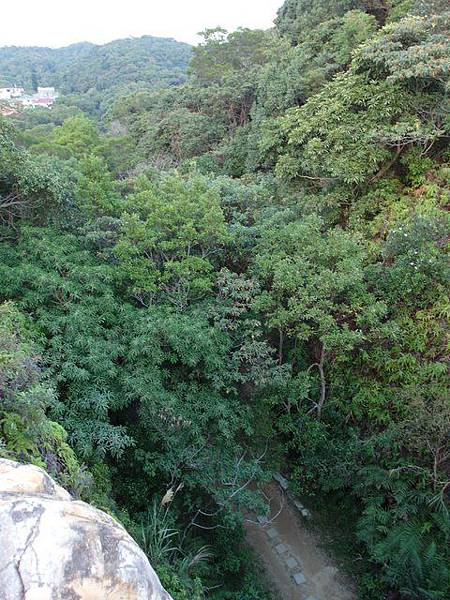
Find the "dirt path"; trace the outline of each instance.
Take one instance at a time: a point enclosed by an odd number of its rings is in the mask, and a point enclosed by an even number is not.
[[[290,505],[288,500],[276,483],[268,485],[266,492],[269,497],[272,510],[268,523],[250,522],[251,516],[246,524],[247,540],[261,559],[267,571],[269,579],[277,590],[280,600],[358,600],[350,584],[320,548],[316,536],[303,525],[297,510]]]

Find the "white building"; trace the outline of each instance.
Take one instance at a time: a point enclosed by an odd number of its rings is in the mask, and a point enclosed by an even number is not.
[[[12,87],[0,88],[0,100],[9,100],[21,97],[25,91],[23,90],[25,89],[13,86]]]
[[[16,102],[24,107],[31,107],[34,105],[33,102],[33,97],[29,95],[22,95]]]
[[[58,96],[58,94],[54,87],[38,87],[37,92],[33,94],[25,94],[24,88],[13,87],[0,88],[0,102],[2,101],[7,105],[15,109],[19,107],[28,108],[41,107],[50,109]]]
[[[36,96],[40,98],[48,98],[55,99],[57,96],[57,94],[54,87],[38,87]]]

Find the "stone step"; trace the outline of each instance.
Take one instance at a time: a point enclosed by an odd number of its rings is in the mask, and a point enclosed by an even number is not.
[[[267,525],[269,522],[268,518],[266,516],[262,516],[260,515],[258,516],[257,517],[257,521],[262,525]]]
[[[299,563],[297,559],[295,557],[291,556],[286,560],[286,566],[287,566],[289,570],[293,570],[298,569],[299,565]]]
[[[289,486],[289,481],[284,477],[280,474],[275,474],[273,478],[277,481],[284,491],[288,490]]]
[[[295,506],[299,512],[303,511],[305,508],[303,504],[298,500],[295,500],[293,501]]]
[[[301,585],[306,583],[306,578],[302,572],[298,572],[293,575],[294,582],[298,585]]]
[[[280,543],[274,547],[278,555],[286,554],[288,552],[288,548],[285,544],[281,543]]]

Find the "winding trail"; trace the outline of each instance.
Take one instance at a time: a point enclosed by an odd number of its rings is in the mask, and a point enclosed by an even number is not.
[[[276,483],[270,483],[265,491],[270,501],[271,511],[268,521],[250,516],[246,524],[247,540],[261,560],[267,572],[269,580],[277,591],[279,600],[358,600],[351,585],[320,547],[317,537],[304,525],[298,512],[290,503],[287,497]]]

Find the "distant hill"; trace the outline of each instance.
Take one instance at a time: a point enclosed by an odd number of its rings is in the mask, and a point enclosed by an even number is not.
[[[142,36],[144,37],[123,39],[100,45],[84,42],[57,49],[41,47],[0,47],[0,86],[16,85],[31,90],[39,86],[54,86],[63,94],[84,94],[109,96],[114,95],[114,91],[132,84],[136,84],[156,88],[179,84],[185,81],[187,68],[191,55],[191,46],[173,39]]]

